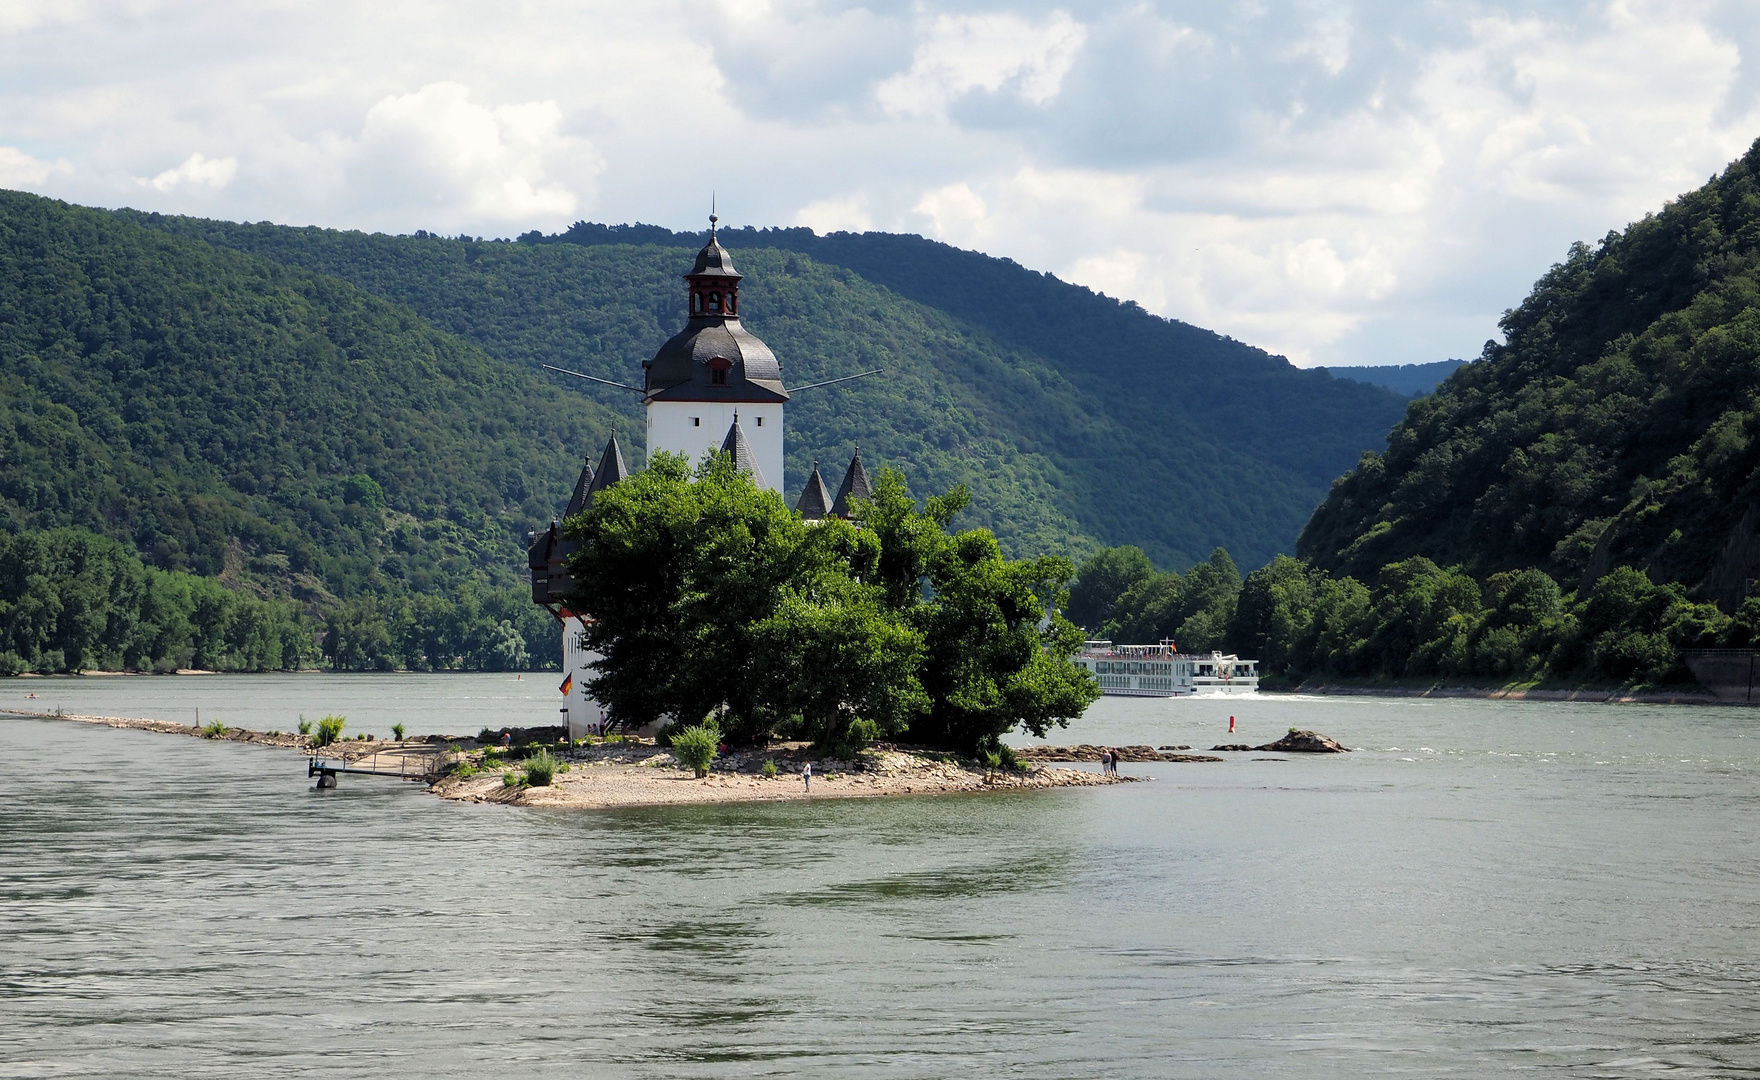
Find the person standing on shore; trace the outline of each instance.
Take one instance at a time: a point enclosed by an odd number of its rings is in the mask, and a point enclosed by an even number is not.
[[[810,761],[803,765],[802,775],[806,792],[810,793],[810,789],[812,776],[812,769]]]

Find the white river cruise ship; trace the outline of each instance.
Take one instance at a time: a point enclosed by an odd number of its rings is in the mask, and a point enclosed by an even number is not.
[[[1172,641],[1154,645],[1116,645],[1108,640],[1088,641],[1074,659],[1077,664],[1095,673],[1104,695],[1169,697],[1249,694],[1257,690],[1259,679],[1255,662],[1214,651],[1208,655],[1180,654]]]

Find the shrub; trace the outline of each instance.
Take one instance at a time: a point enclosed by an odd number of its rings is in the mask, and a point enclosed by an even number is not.
[[[773,759],[766,759],[763,763],[759,770],[761,775],[766,778],[771,779],[775,778],[779,772],[777,765]]]
[[[223,722],[217,720],[205,725],[202,729],[202,737],[212,739],[224,737],[228,730],[226,726]]]
[[[0,652],[0,676],[16,676],[29,670],[29,665],[18,653],[11,651]]]
[[[706,776],[715,757],[720,738],[718,729],[698,725],[674,732],[671,741],[673,754],[683,766],[691,768],[698,778]]]
[[[836,759],[847,760],[856,758],[880,735],[879,725],[870,719],[859,718],[851,721],[841,734],[833,740],[818,747],[820,755]]]
[[[316,731],[312,739],[314,747],[323,747],[340,740],[346,721],[345,717],[333,714],[324,716],[318,721]]]
[[[510,770],[505,772],[503,778],[505,788],[512,788],[520,786],[522,781],[520,774],[516,771]]]
[[[391,729],[396,740],[403,741],[407,730],[404,724],[398,723],[393,725]]]
[[[312,722],[301,715],[298,724],[298,731],[301,736],[309,736],[312,731]]]
[[[561,763],[546,749],[541,749],[527,758],[524,764],[525,778],[527,783],[533,786],[550,786]]]

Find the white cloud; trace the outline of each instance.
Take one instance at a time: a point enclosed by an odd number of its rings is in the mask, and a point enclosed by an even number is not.
[[[559,219],[574,214],[582,201],[574,187],[587,187],[601,167],[594,154],[561,133],[562,110],[551,100],[489,108],[470,101],[468,88],[455,82],[436,82],[413,93],[385,97],[368,109],[352,165],[362,184],[380,184],[393,198],[462,216],[467,219],[506,222]],[[563,157],[572,158],[574,186],[550,174]]]
[[[977,90],[995,93],[1008,89],[1030,105],[1043,105],[1055,98],[1086,37],[1085,27],[1060,10],[1037,24],[1011,14],[956,15],[940,14],[927,22],[910,69],[886,79],[876,87],[876,98],[886,113],[897,116],[938,116],[956,99]]]
[[[37,189],[57,173],[70,173],[73,167],[65,160],[53,162],[39,160],[14,147],[0,145],[0,187],[23,189]]]
[[[237,172],[237,159],[233,157],[210,160],[199,153],[192,153],[180,166],[163,171],[149,180],[143,179],[138,182],[163,193],[182,187],[204,187],[217,190],[224,188],[232,182]]]
[[[1509,3],[1413,4],[1406,0],[1101,0],[985,5],[978,0],[584,0],[521,5],[215,6],[208,0],[158,0],[121,9],[0,0],[0,33],[9,63],[0,87],[0,183],[96,204],[400,231],[422,228],[495,234],[564,227],[577,217],[699,228],[713,189],[729,223],[917,231],[1016,260],[1312,363],[1404,362],[1475,354],[1497,319],[1575,239],[1598,237],[1700,183],[1760,135],[1760,7],[1741,0],[1513,0]]]
[[[876,227],[868,209],[868,200],[861,195],[843,197],[833,197],[817,200],[801,208],[793,217],[790,224],[809,227],[821,235],[837,231],[863,232],[872,230]]]

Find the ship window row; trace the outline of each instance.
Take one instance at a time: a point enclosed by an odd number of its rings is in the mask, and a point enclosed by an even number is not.
[[[1095,671],[1100,674],[1163,675],[1170,675],[1174,673],[1174,664],[1138,661],[1095,661]]]

